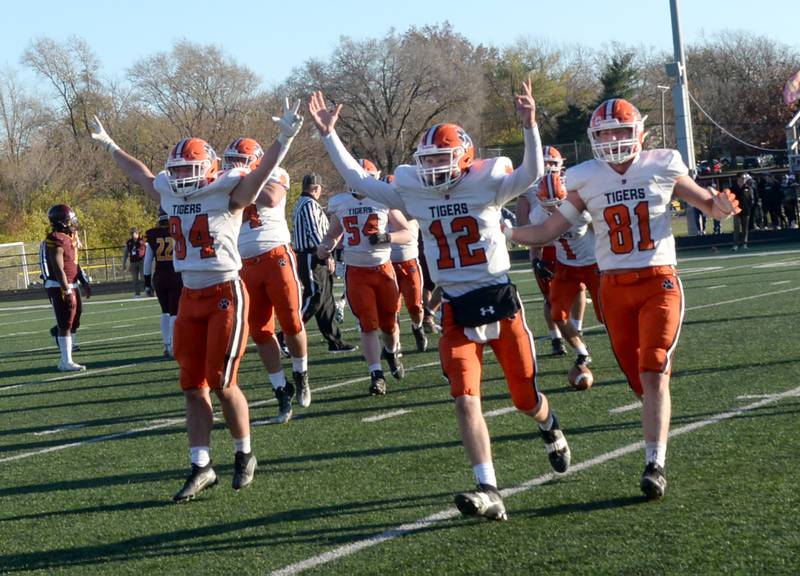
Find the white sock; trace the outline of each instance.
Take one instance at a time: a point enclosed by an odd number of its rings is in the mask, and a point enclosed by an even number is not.
[[[581,331],[582,329],[582,320],[578,319],[570,318],[570,321],[573,326],[576,330]]]
[[[551,339],[561,338],[562,336],[560,330],[556,327],[548,332]]]
[[[419,324],[415,323],[412,320],[411,324],[413,329],[418,331],[422,326],[422,322],[419,322]]]
[[[169,339],[171,345],[174,341],[174,327],[177,316],[170,316],[169,319],[170,319],[169,330]]]
[[[293,371],[302,373],[307,371],[308,361],[307,355],[299,358],[292,357],[292,363]]]
[[[665,465],[667,445],[666,443],[650,442],[646,442],[645,447],[646,464],[649,463],[654,462],[663,468]]]
[[[190,448],[190,457],[191,463],[201,467],[207,466],[210,462],[210,448],[207,446],[195,446]]]
[[[170,318],[169,314],[163,314],[162,312],[160,319],[160,326],[162,338],[163,342],[165,346],[170,344],[171,340],[170,325]]]
[[[581,345],[575,347],[575,351],[579,354],[588,356],[589,355],[588,350],[585,344],[579,344]]]
[[[58,340],[61,353],[61,360],[62,364],[67,364],[72,363],[72,337],[68,335],[69,336],[58,336]]]
[[[553,414],[552,409],[549,414],[547,419],[543,422],[539,422],[539,428],[545,432],[551,430],[554,422]]]
[[[473,466],[473,473],[478,483],[491,486],[497,488],[497,482],[494,467],[492,461],[487,463],[483,463]]]
[[[381,363],[378,363],[374,364],[370,364],[369,367],[370,373],[377,371],[382,371],[382,367]]]
[[[387,348],[384,344],[384,349],[387,354],[394,354],[395,351],[389,348]]]
[[[275,373],[269,373],[269,379],[273,389],[283,388],[286,384],[285,373],[281,370]]]
[[[236,452],[242,452],[246,454],[251,453],[251,444],[250,437],[249,435],[239,439],[234,439],[234,448]]]
[[[72,344],[74,347],[77,343],[77,333],[75,332],[71,332]]]

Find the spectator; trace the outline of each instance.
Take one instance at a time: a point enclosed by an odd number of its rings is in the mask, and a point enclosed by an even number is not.
[[[124,271],[128,263],[134,287],[134,297],[139,299],[143,282],[143,263],[146,251],[146,241],[140,236],[137,228],[133,227],[130,231],[130,237],[126,242],[122,265]]]
[[[748,240],[750,213],[754,197],[753,190],[752,180],[748,174],[744,173],[739,173],[735,181],[732,185],[731,190],[738,200],[741,211],[734,216],[733,246],[731,250],[736,251],[740,248],[748,250]]]
[[[783,176],[781,183],[781,187],[784,212],[788,227],[793,228],[798,228],[798,210],[797,205],[798,199],[797,184],[793,175],[788,174]]]
[[[314,315],[320,331],[328,343],[328,350],[333,353],[356,351],[357,347],[343,342],[339,326],[335,319],[336,308],[334,303],[333,288],[335,265],[333,258],[319,259],[317,255],[317,248],[328,230],[328,217],[319,202],[322,191],[322,179],[317,173],[310,173],[303,176],[301,196],[294,208],[293,221],[292,243],[298,258],[298,271],[303,287],[303,300],[301,308],[304,324]]]
[[[765,209],[769,216],[770,224],[773,230],[777,230],[781,228],[782,219],[781,206],[782,194],[780,184],[774,176],[770,174],[766,178],[764,196]]]

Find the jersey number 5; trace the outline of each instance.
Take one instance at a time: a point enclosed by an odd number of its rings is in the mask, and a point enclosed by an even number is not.
[[[195,218],[189,231],[188,239],[192,247],[200,248],[200,254],[201,258],[211,258],[217,256],[213,247],[214,239],[209,232],[208,214],[199,214]],[[181,220],[179,216],[171,216],[169,220],[169,232],[175,243],[174,250],[174,255],[176,259],[181,260],[186,259],[187,251],[186,239],[182,233]]]
[[[342,226],[348,234],[347,245],[354,246],[361,244],[361,235],[367,236],[379,233],[379,219],[378,215],[373,213],[369,215],[363,227],[359,230],[358,223],[358,216],[345,216],[342,220]]]
[[[437,266],[439,270],[456,268],[456,266],[463,267],[481,264],[487,262],[485,248],[473,249],[469,246],[481,240],[478,223],[473,216],[461,216],[453,219],[450,223],[450,229],[449,233],[455,236],[455,246],[457,252],[458,262],[453,258],[448,236],[446,234],[441,220],[434,220],[429,227],[429,231],[436,239],[440,254],[437,260]]]
[[[628,254],[634,250],[634,242],[631,213],[627,205],[619,205],[609,206],[603,211],[604,218],[609,228],[609,234],[612,253],[617,254]],[[638,222],[639,238],[636,248],[640,251],[653,250],[655,246],[651,236],[648,203],[644,201],[637,204],[633,210]]]

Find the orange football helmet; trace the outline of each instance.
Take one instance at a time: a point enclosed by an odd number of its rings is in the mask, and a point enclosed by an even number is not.
[[[643,117],[635,106],[626,100],[619,98],[607,100],[598,106],[593,113],[587,130],[593,153],[596,159],[615,164],[623,163],[633,158],[642,150],[645,134]],[[629,136],[625,138],[606,141],[600,137],[600,131],[627,128],[631,130]]]
[[[475,149],[471,138],[459,125],[445,123],[435,125],[423,133],[414,155],[417,167],[417,173],[421,183],[424,187],[436,190],[446,190],[455,184],[469,169],[473,163],[475,155]],[[439,164],[426,161],[426,157],[449,154],[449,162]]]
[[[166,165],[166,170],[171,187],[176,194],[186,197],[196,192],[205,186],[214,181],[219,170],[219,160],[215,151],[207,142],[199,138],[187,138],[180,141],[170,152]],[[190,177],[186,171],[179,169],[189,166],[192,170]]]
[[[381,172],[373,162],[367,159],[359,159],[358,161],[359,165],[363,168],[365,172],[370,175],[379,180]]]
[[[260,161],[264,154],[262,146],[255,140],[251,138],[238,138],[228,145],[223,154],[223,169],[228,170],[235,167],[245,167],[253,170],[259,165]]]
[[[290,187],[290,178],[288,172],[284,169],[278,166],[276,166],[272,171],[268,177],[267,182],[276,182],[282,185],[288,190]]]
[[[555,172],[549,172],[540,181],[537,196],[542,205],[546,207],[556,206],[562,203],[567,196],[567,191],[565,186],[559,173]]]
[[[542,150],[545,169],[545,173],[554,172],[560,173],[563,167],[564,160],[559,150],[552,146],[543,146]]]

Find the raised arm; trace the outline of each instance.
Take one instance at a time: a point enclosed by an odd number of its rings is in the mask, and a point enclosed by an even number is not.
[[[342,108],[341,103],[333,110],[329,110],[322,92],[318,91],[312,94],[308,104],[308,110],[322,138],[326,149],[337,170],[349,187],[360,192],[366,196],[391,208],[395,208],[405,212],[405,206],[402,200],[390,184],[376,179],[365,172],[359,164],[346,149],[336,133],[334,128]]]
[[[117,164],[131,181],[138,185],[152,198],[158,201],[160,200],[160,195],[155,189],[153,185],[155,178],[151,171],[140,161],[120,148],[108,134],[99,120],[97,116],[93,116],[91,137],[107,151],[111,154]]]
[[[543,176],[544,170],[541,141],[536,120],[536,107],[532,92],[531,82],[529,78],[522,86],[522,93],[514,96],[515,109],[523,125],[524,147],[524,154],[522,164],[504,179],[496,198],[497,203],[502,205],[525,192],[535,181]]]
[[[505,229],[504,234],[511,240],[519,244],[541,246],[559,237],[570,229],[572,225],[579,221],[581,213],[585,210],[585,206],[577,192],[571,191],[558,209],[541,224],[523,226]]]
[[[299,131],[304,120],[298,113],[300,101],[296,100],[293,105],[286,97],[282,117],[271,117],[278,124],[279,134],[276,140],[265,152],[258,167],[241,179],[232,192],[229,207],[232,212],[240,211],[245,207],[255,202],[259,193],[273,169],[280,163],[287,153],[293,139]]]
[[[739,204],[734,194],[728,189],[719,192],[711,188],[706,189],[700,186],[688,175],[684,175],[677,178],[673,190],[673,195],[709,215],[716,220],[723,220],[740,212]]]

